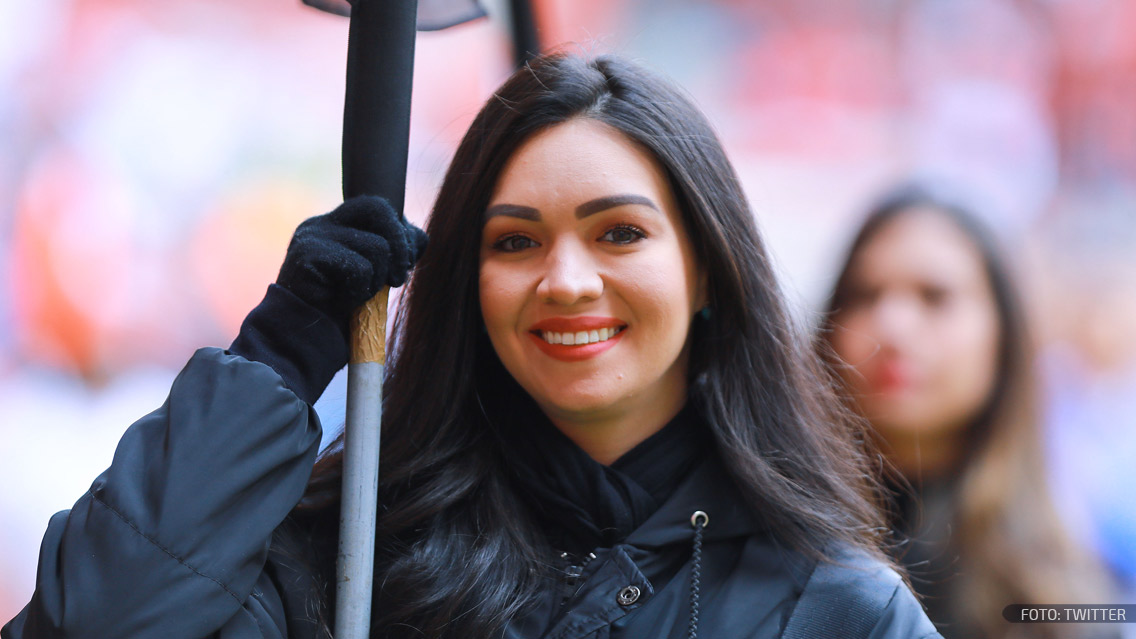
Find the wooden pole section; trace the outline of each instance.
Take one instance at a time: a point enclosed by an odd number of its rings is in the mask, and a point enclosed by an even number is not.
[[[344,119],[343,156],[343,189],[345,199],[359,195],[377,195],[386,198],[396,211],[403,212],[417,10],[417,0],[354,0],[351,10]],[[352,351],[348,377],[334,635],[338,639],[366,639],[370,631],[376,521],[383,369],[385,361],[385,331],[388,289],[384,289],[358,312],[352,323]]]

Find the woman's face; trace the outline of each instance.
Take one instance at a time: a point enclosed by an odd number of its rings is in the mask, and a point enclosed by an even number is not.
[[[491,341],[504,366],[554,422],[596,422],[632,416],[643,422],[668,419],[685,402],[688,334],[693,314],[705,303],[703,278],[664,171],[647,152],[607,125],[579,117],[539,133],[521,145],[507,163],[488,205],[481,239],[479,289],[482,315]]]
[[[845,305],[837,311],[832,343],[840,358],[855,369],[844,373],[862,412],[888,441],[916,437],[928,442],[959,432],[981,409],[994,385],[999,341],[999,321],[993,295],[978,248],[952,222],[932,209],[915,209],[889,221],[861,249],[851,263]]]

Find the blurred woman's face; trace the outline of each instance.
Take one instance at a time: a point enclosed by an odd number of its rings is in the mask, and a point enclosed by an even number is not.
[[[928,443],[958,433],[982,408],[994,385],[999,341],[999,321],[993,295],[978,248],[951,221],[933,210],[915,209],[889,221],[861,248],[850,266],[845,302],[836,312],[832,345],[842,360],[854,369],[843,372],[862,413],[888,442],[916,439]]]
[[[550,128],[522,144],[506,164],[488,206],[481,241],[479,291],[482,314],[491,342],[505,367],[557,425],[634,417],[637,422],[660,426],[685,403],[689,329],[693,315],[705,302],[701,272],[665,173],[652,156],[617,131],[599,122],[580,118]]]

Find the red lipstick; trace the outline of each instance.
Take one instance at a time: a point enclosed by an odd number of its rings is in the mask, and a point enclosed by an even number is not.
[[[537,347],[545,354],[558,360],[570,362],[581,361],[595,357],[615,346],[619,342],[626,331],[626,323],[611,317],[582,316],[578,317],[561,317],[545,319],[533,325],[529,332]],[[601,329],[621,330],[607,340],[580,345],[552,344],[544,339],[542,332],[571,333],[597,331]]]
[[[556,317],[543,320],[532,325],[530,331],[575,332],[597,330],[603,328],[616,328],[625,327],[626,323],[611,317],[589,316],[581,316],[577,317]]]
[[[911,371],[909,366],[899,361],[889,360],[880,365],[872,379],[877,392],[889,393],[905,390],[911,386],[913,380]]]

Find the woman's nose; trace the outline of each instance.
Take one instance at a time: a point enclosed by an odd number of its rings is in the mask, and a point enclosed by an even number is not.
[[[904,344],[919,332],[920,322],[920,310],[917,303],[910,296],[897,294],[882,295],[873,310],[873,322],[876,334],[884,346],[899,346]]]
[[[578,302],[597,299],[603,292],[603,282],[594,259],[585,246],[574,240],[565,240],[554,243],[545,259],[545,270],[537,289],[537,294],[542,300],[561,305],[570,305]]]

